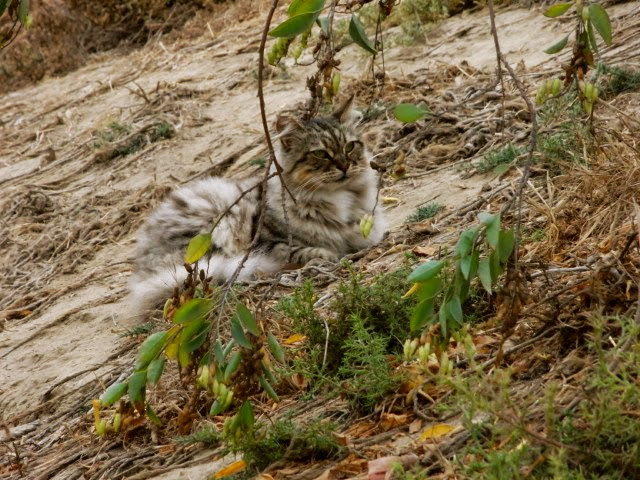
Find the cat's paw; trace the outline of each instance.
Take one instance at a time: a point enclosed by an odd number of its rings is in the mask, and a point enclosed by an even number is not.
[[[313,260],[323,260],[333,262],[339,261],[339,255],[335,252],[319,247],[307,247],[299,250],[294,254],[295,260],[300,263],[305,264]]]

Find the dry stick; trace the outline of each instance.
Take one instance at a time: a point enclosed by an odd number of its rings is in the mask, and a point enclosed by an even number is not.
[[[296,200],[287,188],[280,172],[280,167],[277,162],[273,145],[268,127],[264,98],[263,87],[264,53],[268,31],[279,0],[273,0],[267,16],[262,34],[259,48],[258,69],[258,95],[260,107],[261,118],[269,155],[265,169],[265,173],[261,182],[261,199],[259,209],[259,215],[255,233],[251,243],[236,269],[225,285],[224,293],[221,302],[216,327],[218,337],[219,335],[219,327],[226,300],[233,284],[237,279],[251,253],[258,243],[264,223],[265,211],[266,213],[267,186],[270,175],[271,166],[275,164],[276,170],[282,185],[289,193],[294,201]]]
[[[513,204],[513,200],[517,199],[517,204],[515,242],[512,255],[516,281],[519,281],[519,267],[517,254],[521,235],[522,211],[522,200],[524,189],[527,185],[530,174],[530,169],[537,143],[537,132],[538,128],[536,116],[536,110],[528,95],[524,86],[517,76],[515,72],[502,53],[500,47],[495,21],[495,14],[493,0],[488,0],[487,7],[488,5],[491,27],[491,31],[494,41],[497,59],[497,75],[502,82],[502,64],[506,68],[521,96],[527,105],[530,114],[531,124],[530,140],[527,159],[526,159],[522,176],[516,195],[512,198],[502,210],[502,213],[506,213]],[[515,302],[518,295],[517,290],[511,293],[509,311],[513,313],[515,306]],[[500,352],[509,333],[505,328],[504,333],[500,346]],[[503,96],[506,94],[503,86]],[[496,358],[502,358],[500,354]],[[513,328],[513,326],[507,328]]]

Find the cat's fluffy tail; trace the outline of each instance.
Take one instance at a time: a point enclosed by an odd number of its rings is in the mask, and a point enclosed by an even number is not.
[[[141,271],[134,274],[129,281],[129,303],[135,310],[141,314],[160,305],[162,301],[170,296],[176,286],[181,286],[187,276],[187,272],[182,265],[168,264],[160,264],[155,271]],[[223,283],[231,278],[244,256],[227,257],[213,254],[203,266],[199,266],[216,282]],[[273,273],[279,270],[282,265],[265,255],[260,253],[250,255],[236,280],[241,281],[247,281],[261,273]]]

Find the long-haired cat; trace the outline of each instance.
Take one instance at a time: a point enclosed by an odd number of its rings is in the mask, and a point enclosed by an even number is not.
[[[266,211],[258,245],[250,255],[238,278],[245,281],[260,273],[274,273],[289,262],[303,264],[314,258],[333,260],[378,243],[383,237],[385,226],[380,207],[375,209],[373,229],[366,239],[360,232],[359,223],[363,216],[373,212],[377,194],[377,173],[369,166],[370,156],[356,131],[351,98],[330,115],[305,121],[293,117],[281,116],[276,122],[276,157],[282,168],[282,178],[295,200],[285,190],[283,207],[282,185],[277,175],[270,178],[265,193],[256,188],[244,196],[217,225],[212,236],[212,248],[198,265],[217,281],[229,280],[252,241],[258,219],[261,195],[266,195]],[[257,178],[238,180],[216,177],[190,183],[175,191],[152,214],[139,230],[136,257],[138,269],[129,284],[136,306],[149,307],[186,278],[183,256],[190,239],[199,233],[208,232],[224,211],[237,200],[241,193],[261,181]],[[289,246],[287,224],[283,208],[286,209],[292,240],[291,252]]]

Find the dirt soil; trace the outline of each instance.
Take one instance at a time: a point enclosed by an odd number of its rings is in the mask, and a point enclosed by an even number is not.
[[[264,153],[256,90],[256,70],[259,35],[266,10],[263,6],[256,18],[214,32],[204,27],[198,40],[168,43],[161,36],[129,54],[98,54],[79,70],[6,95],[0,99],[0,203],[0,413],[23,459],[25,478],[207,478],[219,468],[206,450],[166,453],[162,441],[153,448],[167,459],[161,467],[139,474],[146,460],[134,468],[99,469],[114,441],[101,441],[90,434],[90,400],[130,370],[137,342],[122,333],[147,321],[134,316],[126,298],[126,281],[132,271],[133,238],[138,225],[168,191],[192,179],[208,175],[237,175],[260,169],[247,163]],[[528,129],[525,103],[514,93],[507,104],[503,129],[499,95],[482,89],[492,83],[496,60],[486,10],[447,19],[429,32],[428,40],[411,46],[393,45],[384,52],[388,82],[380,102],[425,101],[437,115],[420,128],[398,124],[386,110],[363,126],[373,152],[381,163],[391,165],[400,154],[405,155],[408,175],[397,181],[386,175],[382,195],[396,198],[383,205],[392,224],[389,239],[358,263],[364,271],[379,272],[399,263],[404,250],[448,242],[465,222],[465,209],[516,184],[517,176],[474,175],[466,168],[506,137],[525,143]],[[498,11],[497,21],[504,54],[531,87],[549,71],[558,71],[558,63],[540,51],[559,39],[558,26],[541,15],[541,9],[509,8]],[[306,99],[305,80],[314,67],[291,66],[273,70],[264,88],[269,117]],[[366,109],[371,89],[366,67],[368,58],[354,45],[342,52],[342,86],[357,93],[357,105]],[[405,225],[405,218],[419,206],[433,200],[446,207],[430,236]],[[610,7],[615,26],[638,10],[638,1]],[[602,54],[613,61],[625,48],[616,42]],[[7,442],[0,453],[14,458],[14,450]],[[95,457],[86,457],[83,447],[94,445]],[[0,472],[4,478],[18,478],[18,472]]]

